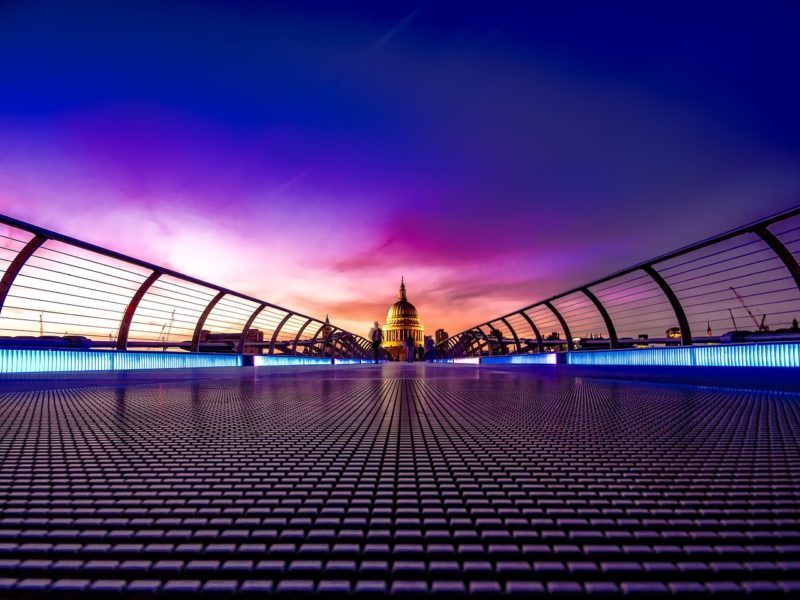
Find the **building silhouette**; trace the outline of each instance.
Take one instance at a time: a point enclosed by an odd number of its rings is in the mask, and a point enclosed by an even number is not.
[[[449,337],[448,333],[443,329],[441,328],[436,330],[435,335],[435,344],[438,345],[445,341]]]

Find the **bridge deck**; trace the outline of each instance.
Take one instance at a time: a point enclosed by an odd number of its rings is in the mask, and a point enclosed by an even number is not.
[[[687,596],[734,591],[759,595],[800,591],[800,395],[576,378],[541,369],[425,365],[380,367],[216,370],[73,377],[63,382],[36,376],[0,384],[0,595],[107,593],[282,593],[290,597],[308,592],[479,594],[678,594]]]

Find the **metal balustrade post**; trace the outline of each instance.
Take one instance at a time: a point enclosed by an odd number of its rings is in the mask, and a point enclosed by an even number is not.
[[[520,315],[524,318],[529,325],[535,336],[537,341],[538,351],[540,354],[545,352],[542,335],[539,330],[536,326],[533,321],[524,311],[520,311]]]
[[[343,348],[347,350],[348,354],[348,358],[357,358],[357,352],[356,348],[359,348],[358,344],[351,334],[343,332],[339,339],[341,340]]]
[[[479,326],[477,329],[480,332],[489,353],[489,356],[493,356],[494,354],[491,344],[491,341],[489,337]],[[481,351],[481,346],[479,346],[478,350]]]
[[[367,359],[371,358],[370,354],[372,349],[371,345],[371,341],[364,338],[359,338],[363,341],[359,344],[362,350],[361,354],[361,358]]]
[[[555,307],[550,301],[545,301],[543,304],[554,314],[561,326],[567,339],[567,347],[568,351],[572,351],[575,349],[573,339],[568,325],[566,321],[559,311]]]
[[[364,348],[358,338],[358,336],[352,335],[350,341],[351,350],[354,358],[358,358],[362,357],[362,353],[364,352]]]
[[[473,342],[470,349],[473,354],[473,356],[476,355],[480,356],[482,351],[482,347],[486,342],[485,338],[481,330],[472,330],[473,336]]]
[[[478,343],[478,337],[475,335],[474,330],[468,330],[465,334],[466,341],[465,346],[465,353],[470,356],[474,354],[475,348]]]
[[[334,327],[332,327],[330,332],[327,337],[324,338],[323,344],[323,348],[324,352],[323,356],[328,357],[328,356],[335,357],[336,349],[336,345],[338,340],[335,335],[339,329]]]
[[[495,350],[498,355],[502,355],[505,347],[503,340],[504,340],[504,335],[502,331],[498,328],[494,326],[495,321],[491,321],[486,324],[489,330],[488,338],[495,340],[496,346],[497,347],[492,349]],[[494,335],[498,333],[501,335]]]
[[[116,350],[121,351],[127,350],[127,344],[129,336],[130,327],[136,311],[143,297],[150,288],[161,275],[159,271],[154,271],[141,284],[129,302],[123,315],[118,332],[116,344]]]
[[[341,358],[343,355],[343,343],[340,337],[336,335],[339,330],[334,330],[331,334],[329,338],[330,342],[331,354],[331,358]]]
[[[466,335],[462,333],[463,334],[458,334],[458,340],[448,340],[447,355],[451,357],[455,357],[456,351],[465,352],[466,342]]]
[[[327,350],[327,346],[330,345],[331,353],[331,358],[338,358],[343,357],[342,352],[344,348],[343,342],[337,333],[341,331],[335,328],[327,339],[329,343],[326,343],[326,352]],[[337,350],[340,353],[337,357]]]
[[[360,350],[359,357],[363,359],[367,359],[369,355],[371,348],[371,343],[364,338],[358,345]]]
[[[475,356],[477,352],[479,352],[482,340],[481,336],[475,333],[475,330],[471,330],[469,331],[471,339],[469,347],[468,352],[470,356]]]
[[[273,332],[270,342],[268,353],[268,355],[273,355],[276,341],[280,332],[282,328],[289,319],[295,313],[288,312],[279,323]]]
[[[349,350],[350,354],[350,358],[358,358],[360,347],[358,344],[356,339],[349,334],[347,334],[345,341]]]
[[[463,347],[464,349],[463,351],[466,356],[475,356],[475,349],[479,343],[479,339],[472,333],[465,339]]]
[[[310,343],[308,347],[309,355],[313,355],[314,349],[317,343],[316,341],[319,335],[326,324],[323,322],[321,322],[320,327],[316,331],[314,335],[310,340]]]
[[[192,352],[198,352],[199,350],[200,338],[201,332],[205,324],[207,317],[220,300],[225,296],[226,292],[220,290],[212,299],[208,304],[200,316],[196,325],[191,343],[190,350]]]
[[[679,300],[672,289],[663,277],[656,271],[652,265],[646,265],[641,269],[650,276],[662,290],[670,304],[675,314],[681,334],[681,344],[685,346],[692,346],[692,336],[687,317]]]
[[[254,322],[263,310],[267,307],[267,303],[262,303],[252,313],[244,325],[238,342],[237,343],[237,353],[242,354],[244,353],[246,342],[246,335],[251,328]]]
[[[309,324],[313,322],[313,319],[308,319],[302,326],[298,331],[295,337],[292,347],[292,355],[297,355],[297,346],[300,338],[302,334]]]
[[[783,263],[793,278],[796,286],[800,289],[800,265],[791,252],[772,232],[768,230],[766,226],[754,228],[754,232],[767,244]]]
[[[611,318],[604,306],[596,296],[595,294],[590,291],[588,287],[581,288],[581,290],[586,297],[592,302],[600,314],[606,326],[609,338],[609,347],[613,349],[618,347],[618,339],[615,327]]]
[[[522,350],[519,338],[513,327],[512,327],[507,319],[503,317],[499,319],[504,323],[511,333],[513,337],[517,350],[517,354],[521,354]]]
[[[44,243],[49,238],[39,235],[34,235],[18,253],[11,262],[0,280],[0,314],[2,312],[6,299],[15,279],[28,260]]]

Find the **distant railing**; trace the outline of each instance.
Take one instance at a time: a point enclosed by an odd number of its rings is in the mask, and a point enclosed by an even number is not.
[[[372,349],[369,340],[322,320],[131,257],[5,216],[0,215],[0,348],[42,348],[111,349],[120,351],[157,350],[168,352],[205,352],[341,358],[372,358]]]
[[[669,253],[482,323],[449,338],[439,345],[440,354],[447,357],[486,356],[600,349],[635,348],[768,341],[800,340],[800,265],[800,206],[791,210]]]

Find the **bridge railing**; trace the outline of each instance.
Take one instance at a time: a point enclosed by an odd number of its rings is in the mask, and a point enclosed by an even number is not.
[[[443,356],[456,357],[538,353],[562,351],[712,344],[732,342],[800,340],[797,322],[800,316],[800,206],[788,211],[685,247],[494,318],[455,335],[440,344],[439,349]]]
[[[175,352],[208,352],[352,358],[371,358],[371,345],[366,339],[320,319],[153,264],[0,214],[0,347],[33,348],[101,348],[121,351],[156,350]]]

